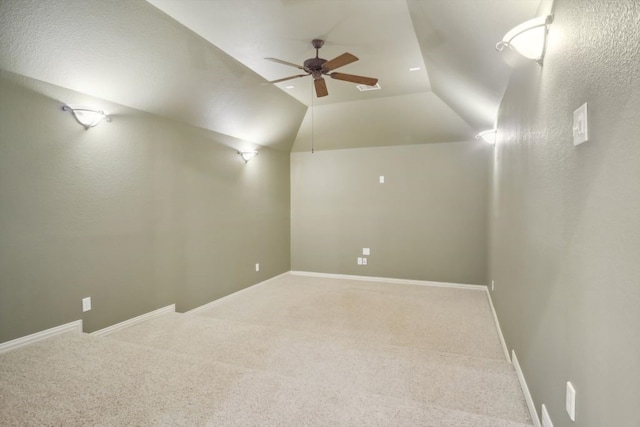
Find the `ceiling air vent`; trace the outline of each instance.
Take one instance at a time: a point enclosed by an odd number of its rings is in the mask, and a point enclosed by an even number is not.
[[[381,88],[378,82],[377,84],[372,86],[366,85],[357,85],[356,88],[360,91],[365,91],[380,90]]]

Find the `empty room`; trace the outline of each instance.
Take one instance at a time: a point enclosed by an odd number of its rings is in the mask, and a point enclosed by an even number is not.
[[[0,426],[154,425],[221,426],[640,427],[640,4],[633,0],[0,0]]]

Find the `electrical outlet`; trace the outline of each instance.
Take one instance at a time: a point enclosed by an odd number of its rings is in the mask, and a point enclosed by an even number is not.
[[[255,265],[255,271],[258,272],[260,271],[260,265],[261,264],[257,263]]]
[[[362,258],[363,263],[362,261],[363,266],[364,265],[367,265],[367,258]]]
[[[571,420],[575,422],[575,411],[576,397],[576,393],[575,389],[571,383],[572,382],[567,382],[566,387],[566,410]]]
[[[363,259],[362,257],[358,257],[357,260],[357,264],[359,265],[363,265]]]
[[[83,312],[90,311],[91,309],[91,297],[87,297],[82,299],[82,310]]]
[[[541,412],[542,416],[541,423],[542,427],[553,427],[553,424],[551,420],[545,404],[542,404],[542,407]]]

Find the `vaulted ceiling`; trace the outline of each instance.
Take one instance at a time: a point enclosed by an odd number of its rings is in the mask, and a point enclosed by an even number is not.
[[[131,0],[120,2],[101,0],[7,0],[0,3],[0,69],[214,131],[241,145],[261,145],[283,150],[308,150],[312,141],[317,150],[467,140],[481,130],[491,128],[511,71],[501,60],[493,46],[513,26],[537,15],[540,0]],[[319,54],[328,60],[348,51],[360,59],[338,71],[379,78],[380,90],[359,92],[353,83],[326,78],[329,95],[320,99],[312,95],[312,78],[307,76],[275,84],[266,82],[301,73],[298,69],[263,59],[270,56],[297,64],[316,55],[310,41],[316,37],[326,41]]]

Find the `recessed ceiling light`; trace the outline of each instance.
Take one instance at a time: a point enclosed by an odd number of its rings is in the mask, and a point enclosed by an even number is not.
[[[286,88],[284,89],[292,89],[296,87],[293,85],[289,85],[284,87]]]
[[[422,68],[418,67],[411,67],[410,66],[409,71],[418,71]]]

